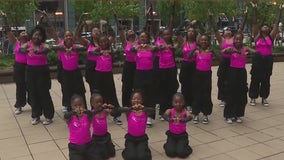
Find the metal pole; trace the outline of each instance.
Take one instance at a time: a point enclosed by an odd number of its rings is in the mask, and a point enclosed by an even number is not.
[[[65,26],[65,31],[69,30],[69,26],[68,11],[68,0],[64,0],[64,20],[65,24],[64,22]]]

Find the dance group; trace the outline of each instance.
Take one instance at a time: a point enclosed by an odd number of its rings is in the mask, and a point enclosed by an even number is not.
[[[125,148],[122,153],[123,158],[127,160],[152,160],[151,151],[148,146],[148,137],[145,129],[152,126],[152,121],[155,117],[155,105],[160,104],[159,119],[168,121],[169,127],[166,132],[167,138],[164,149],[167,156],[185,158],[192,153],[186,130],[186,123],[192,120],[195,124],[199,123],[199,114],[203,113],[202,120],[203,125],[209,123],[208,117],[212,112],[213,105],[211,99],[212,77],[211,65],[213,57],[219,55],[210,50],[210,38],[207,34],[197,33],[193,21],[187,26],[187,32],[184,39],[181,35],[177,35],[178,44],[174,44],[171,26],[161,30],[157,36],[151,35],[145,31],[140,32],[137,39],[135,31],[129,30],[125,33],[118,22],[117,24],[121,40],[124,47],[125,59],[122,76],[122,108],[118,102],[114,82],[112,68],[113,57],[115,53],[111,46],[113,40],[102,34],[98,28],[93,28],[91,41],[81,37],[83,23],[79,23],[74,35],[69,31],[65,32],[63,39],[59,39],[53,29],[52,35],[59,44],[50,46],[45,43],[47,37],[45,29],[40,25],[32,29],[29,40],[27,32],[22,32],[16,40],[9,27],[5,27],[8,38],[15,47],[14,79],[16,83],[16,95],[15,114],[20,114],[28,101],[32,109],[32,125],[40,123],[40,117],[43,113],[45,119],[42,124],[47,125],[51,123],[54,115],[54,106],[49,92],[51,84],[47,59],[47,55],[52,49],[58,53],[58,80],[61,84],[62,98],[65,113],[64,118],[67,122],[70,134],[68,143],[70,160],[89,159],[101,160],[115,156],[115,151],[107,125],[107,117],[110,113],[116,124],[121,125],[120,117],[121,113],[126,113],[128,128],[125,138]],[[221,61],[218,71],[218,98],[224,107],[224,118],[229,125],[234,121],[241,123],[244,116],[248,89],[252,107],[256,104],[256,100],[260,95],[263,106],[268,106],[267,98],[270,90],[270,77],[272,73],[273,59],[272,55],[273,41],[278,31],[278,26],[283,6],[281,4],[272,31],[268,25],[263,25],[259,28],[257,22],[257,4],[251,3],[253,8],[253,33],[255,40],[255,49],[243,46],[243,36],[242,32],[245,22],[239,27],[239,31],[233,35],[232,30],[225,30],[222,37],[214,24],[211,12],[209,15],[211,24],[221,48]],[[87,58],[85,76],[91,92],[90,107],[88,111],[85,95],[85,89],[82,75],[78,67],[80,53],[85,53]],[[182,62],[179,77],[179,81],[181,85],[181,93],[176,93],[179,86],[175,61],[175,50],[178,46],[182,47]],[[246,59],[248,54],[253,54],[250,88],[247,87]],[[151,37],[155,37],[155,42],[151,43]],[[245,11],[245,20],[248,15]],[[190,106],[190,112],[186,106]],[[80,44],[75,43],[76,39]]]

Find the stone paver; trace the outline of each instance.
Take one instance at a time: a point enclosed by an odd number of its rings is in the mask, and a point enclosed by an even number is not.
[[[283,95],[284,87],[284,76],[283,74],[284,62],[279,63],[274,63],[274,70],[271,79],[271,94],[269,98],[270,107],[263,107],[260,103],[260,99],[257,100],[258,103],[255,107],[247,106],[246,111],[246,115],[242,124],[226,124],[223,118],[223,108],[218,106],[217,95],[217,79],[216,75],[217,67],[213,67],[212,98],[214,106],[213,113],[209,118],[210,122],[208,125],[188,123],[187,130],[190,135],[190,143],[193,149],[193,154],[187,159],[194,160],[253,160],[257,159],[266,160],[284,160],[284,99]],[[61,111],[61,89],[59,84],[56,80],[52,80],[52,85],[51,94],[55,107],[56,112],[53,125],[45,126],[39,124],[35,126],[31,126],[30,119],[31,111],[30,106],[25,106],[23,114],[15,116],[13,113],[15,100],[15,84],[0,84],[0,160],[68,160],[68,132],[67,127],[63,119],[63,115]],[[153,160],[164,160],[171,159],[166,156],[162,147],[166,139],[165,132],[169,124],[156,120],[153,128],[147,129],[149,137],[149,145],[153,156]],[[109,131],[111,134],[117,151],[116,156],[113,160],[122,160],[121,153],[124,147],[124,138],[127,128],[124,114],[121,118],[124,123],[122,126],[115,125],[109,117]],[[114,75],[118,97],[121,100],[121,75]],[[251,65],[247,65],[248,73]],[[91,96],[86,93],[87,99]],[[248,75],[248,83],[250,80],[250,75]],[[88,84],[84,85],[88,90]]]

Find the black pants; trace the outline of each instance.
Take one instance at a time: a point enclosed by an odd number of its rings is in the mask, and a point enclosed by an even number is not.
[[[251,81],[249,91],[249,97],[252,98],[258,98],[258,96],[263,97],[261,98],[266,98],[269,96],[270,92],[270,76],[272,75],[273,65],[273,57],[271,56],[266,56],[264,57],[260,55],[254,55],[252,62],[251,77]]]
[[[62,81],[62,72],[63,68],[62,61],[60,60],[58,60],[57,67],[57,79],[60,84]]]
[[[117,98],[115,85],[114,81],[113,74],[112,72],[102,72],[96,71],[95,78],[96,80],[96,84],[95,89],[99,91],[103,97],[104,98],[104,102],[110,104],[114,105],[114,111],[110,114],[114,117],[117,117],[121,115],[121,113],[119,112],[117,112],[117,110],[120,106]]]
[[[185,105],[188,106],[192,106],[194,94],[194,81],[193,83],[194,77],[193,79],[196,66],[196,63],[194,62],[183,62],[181,65],[181,67],[179,77],[179,81],[181,84],[181,91],[184,96],[185,100]]]
[[[27,70],[26,74],[27,80],[27,86],[28,88],[31,101],[32,113],[32,118],[39,118],[42,114],[43,113],[45,117],[45,118],[52,119],[54,115],[54,106],[50,95],[49,90],[51,87],[51,83],[49,69],[47,65],[45,66],[27,66]]]
[[[115,156],[115,147],[113,143],[112,144],[111,136],[108,132],[106,135],[101,136],[93,135],[92,137],[94,145],[98,153],[104,160]]]
[[[126,134],[125,137],[125,148],[122,153],[122,157],[126,160],[151,160],[152,158],[151,151],[148,146],[148,136],[145,134],[144,136],[138,137],[134,137],[128,134]]]
[[[131,95],[133,91],[134,85],[134,79],[136,67],[136,63],[134,62],[129,62],[125,61],[122,74],[122,104],[125,108],[125,106],[130,107],[131,105],[130,101]]]
[[[16,85],[16,102],[14,106],[15,108],[24,107],[28,101],[29,104],[29,97],[27,87],[25,77],[26,79],[26,64],[22,64],[22,63],[15,62],[14,67],[14,81]]]
[[[61,86],[62,84],[63,102],[63,106],[66,106],[69,112],[70,110],[71,112],[71,97],[75,94],[79,95],[84,99],[84,103],[86,107],[85,89],[83,80],[82,75],[79,69],[72,71],[68,71],[63,69],[62,72],[62,79]]]
[[[94,91],[96,84],[95,74],[96,74],[95,68],[96,66],[96,62],[94,61],[87,60],[85,70],[85,77],[86,81],[89,85],[89,88],[92,95],[94,92]]]
[[[176,93],[179,86],[179,84],[177,80],[177,69],[175,68],[171,68],[167,69],[159,69],[159,72],[158,77],[160,78],[159,85],[159,96],[160,96],[159,100],[160,108],[159,115],[163,115],[166,110],[170,108],[172,108],[172,96]]]
[[[177,135],[172,133],[169,131],[166,132],[167,138],[167,140],[165,144],[164,143],[164,148],[165,152],[168,157],[174,157],[185,158],[189,156],[192,152],[192,148],[189,145],[188,135],[187,132],[185,132],[181,134]]]
[[[91,142],[88,143],[84,145],[78,145],[70,143],[68,144],[69,152],[69,160],[103,160],[99,153],[95,150],[98,148],[95,148],[93,143]]]
[[[222,58],[222,60],[219,65],[219,67],[217,73],[218,79],[217,83],[218,89],[218,99],[224,101],[225,99],[226,93],[225,93],[227,82],[228,84],[227,78],[228,80],[228,71],[230,63],[230,59],[228,58]]]
[[[153,76],[155,75],[153,70],[148,71],[140,70],[136,70],[134,81],[134,89],[137,90],[141,91],[143,94],[144,101],[143,101],[145,106],[147,107],[154,108],[156,103],[155,102],[155,87],[154,82],[156,77]],[[155,114],[153,116],[152,118],[155,118]]]
[[[247,93],[248,89],[247,84],[247,73],[245,68],[243,69],[234,68],[230,67],[228,75],[229,75],[228,82],[228,88],[227,92],[226,105],[224,111],[224,116],[225,118],[242,117],[244,116],[246,104],[247,104]]]
[[[195,90],[194,88],[195,94],[194,101],[192,107],[192,112],[194,115],[198,115],[201,111],[204,115],[211,115],[213,106],[211,98],[212,82],[212,71],[196,71],[195,73],[194,82]]]
[[[153,80],[152,84],[153,82],[152,88],[153,86],[152,92],[153,92],[152,96],[153,94],[153,101],[154,105],[157,104],[159,104],[159,99],[160,95],[158,94],[160,94],[159,89],[160,78],[159,77],[159,61],[160,57],[158,56],[156,56],[154,60],[153,76],[155,78],[150,79]]]

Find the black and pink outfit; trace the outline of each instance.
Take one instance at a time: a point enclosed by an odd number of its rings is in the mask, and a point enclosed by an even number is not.
[[[126,160],[151,160],[152,158],[151,151],[148,145],[148,137],[146,133],[146,128],[147,116],[146,112],[136,113],[132,111],[128,115],[127,119],[128,125],[128,132],[125,136],[125,148],[122,153],[122,157]]]
[[[194,95],[194,81],[193,83],[194,78],[194,74],[196,66],[196,62],[195,57],[190,57],[190,53],[194,50],[196,49],[196,42],[190,44],[187,42],[186,41],[182,48],[183,58],[183,63],[182,61],[179,77],[179,81],[181,84],[181,91],[184,96],[185,100],[185,105],[188,106],[192,106]]]
[[[247,84],[247,76],[246,67],[245,69],[246,61],[247,51],[244,47],[240,51],[236,51],[235,47],[230,57],[230,67],[228,73],[228,86],[227,84],[228,89],[225,108],[224,109],[224,117],[227,118],[232,118],[243,117],[245,112],[245,108],[247,103],[247,93],[248,89]]]
[[[219,65],[217,73],[218,79],[217,83],[218,89],[218,99],[222,101],[225,101],[226,97],[226,86],[228,82],[227,80],[228,78],[228,72],[230,65],[230,54],[222,53],[222,59]],[[226,39],[224,39],[222,44],[221,47],[221,51],[222,51],[228,48],[234,48],[234,44],[232,43],[228,43]]]
[[[211,68],[213,55],[212,52],[204,53],[200,53],[202,52],[198,51],[196,57],[196,68],[194,80],[194,84],[195,88],[194,89],[195,93],[194,100],[192,107],[192,113],[195,115],[199,115],[200,112],[207,116],[211,114],[212,112],[213,106],[211,98],[212,84],[212,73]]]
[[[175,62],[174,51],[176,49],[166,46],[166,43],[161,43],[160,46],[164,48],[164,49],[158,52],[159,58],[159,66],[157,78],[159,79],[158,87],[159,95],[159,102],[160,106],[159,115],[163,115],[165,111],[171,107],[172,101],[171,102],[172,97],[177,91],[179,84],[177,78],[177,70]],[[163,42],[165,41],[160,41]]]
[[[101,156],[98,153],[92,141],[90,129],[92,120],[92,113],[89,112],[91,111],[88,111],[84,113],[80,119],[77,117],[76,113],[72,112],[70,112],[64,115],[64,118],[68,121],[69,135],[69,142],[68,146],[69,152],[69,159],[72,160],[102,160]]]
[[[186,131],[186,123],[177,122],[179,123],[171,122],[169,122],[169,129],[166,133],[167,137],[167,140],[163,147],[167,156],[172,157],[176,157],[185,158],[189,156],[192,152],[192,148],[189,145],[188,134]],[[176,112],[174,108],[172,108],[171,111],[170,118],[173,119],[175,118],[175,112]],[[179,118],[183,119],[186,117],[185,113],[185,109],[183,109],[181,113],[181,117]]]
[[[25,77],[26,79],[26,74],[27,58],[27,54],[23,53],[22,54],[19,50],[21,46],[20,40],[19,42],[18,40],[14,49],[15,59],[15,61],[13,69],[14,73],[13,78],[16,85],[16,102],[14,106],[16,108],[24,107],[29,99],[27,99],[28,94],[26,82]],[[28,103],[30,103],[29,101]]]
[[[270,76],[272,75],[273,63],[273,58],[272,54],[273,46],[273,41],[271,37],[267,36],[266,38],[259,37],[256,41],[255,45],[255,49],[261,54],[255,54],[252,60],[251,77],[251,81],[249,91],[249,97],[253,99],[255,99],[259,97],[259,96],[265,99],[269,96],[270,92]]]
[[[76,52],[76,46],[74,43],[72,49],[71,53],[68,53],[65,51],[58,51],[58,55],[59,55],[62,62],[61,84],[62,88],[63,98],[63,106],[66,106],[68,111],[71,111],[71,97],[75,94],[80,95],[84,100],[84,102],[86,105],[85,90],[83,79],[81,72],[79,68],[79,54],[77,50]],[[64,48],[66,51],[66,46],[64,46]]]
[[[92,122],[93,133],[92,138],[94,145],[97,151],[96,152],[105,160],[115,156],[115,147],[113,143],[112,142],[110,133],[108,131],[107,112],[103,110],[101,116],[97,114],[95,114]]]
[[[48,119],[52,119],[54,115],[54,106],[49,91],[51,87],[51,82],[49,68],[47,60],[47,54],[39,54],[34,52],[33,48],[33,43],[29,42],[28,43],[28,47],[29,47],[27,55],[27,67],[26,71],[27,85],[30,97],[32,110],[32,118],[39,118],[42,114]],[[39,48],[38,52],[42,51],[43,47],[44,46],[40,45]]]
[[[130,107],[131,106],[130,101],[131,93],[133,92],[134,84],[134,80],[136,68],[136,56],[134,52],[133,51],[133,47],[137,46],[138,45],[136,41],[135,43],[135,46],[132,46],[131,42],[127,41],[125,48],[124,47],[125,58],[122,75],[122,105]]]
[[[94,54],[96,53],[99,47],[94,45],[95,44],[90,43],[87,49],[87,60],[85,70],[85,77],[86,81],[89,85],[89,88],[91,93],[93,95],[96,84],[95,74],[96,72],[95,70],[97,62],[98,55]]]
[[[155,106],[155,83],[154,83],[157,78],[154,73],[154,62],[155,54],[151,51],[153,50],[137,50],[136,61],[136,69],[134,81],[134,89],[142,91],[144,98],[144,102],[145,106],[150,106],[148,107],[154,108]]]
[[[96,83],[95,88],[97,90],[101,93],[102,97],[104,97],[104,101],[105,103],[114,105],[114,112],[111,113],[111,115],[115,118],[120,116],[120,113],[115,111],[117,111],[117,110],[120,106],[117,98],[115,85],[113,75],[112,68],[113,62],[112,51],[110,50],[102,50],[96,53],[98,55],[97,60],[97,62],[95,70],[96,71],[95,76]]]

